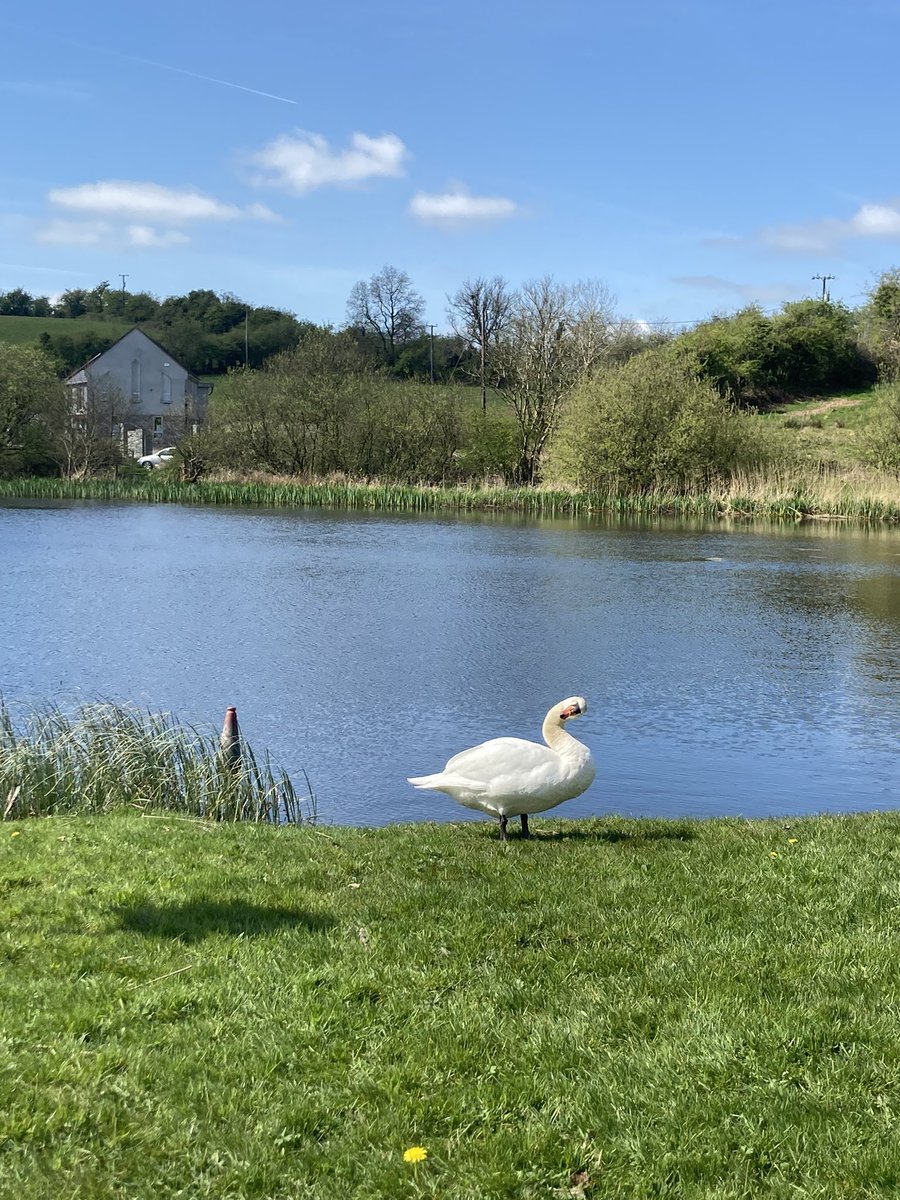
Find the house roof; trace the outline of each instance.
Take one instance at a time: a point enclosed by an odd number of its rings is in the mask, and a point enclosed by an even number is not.
[[[176,365],[186,372],[195,383],[199,383],[198,378],[179,362],[163,345],[137,326],[133,327],[118,338],[105,350],[94,355],[74,371],[64,378],[63,383],[68,384],[84,381],[75,379],[81,373],[86,371],[88,367],[133,333],[136,332],[154,345]]]

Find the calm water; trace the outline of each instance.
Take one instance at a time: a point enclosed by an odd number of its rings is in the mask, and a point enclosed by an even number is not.
[[[218,729],[227,704],[236,704],[244,736],[300,781],[306,768],[324,821],[363,823],[468,817],[447,797],[414,792],[404,777],[439,769],[452,753],[489,737],[508,734],[537,738],[548,705],[574,692],[588,696],[590,712],[572,728],[596,753],[599,777],[590,790],[555,814],[764,815],[895,806],[900,802],[900,532],[850,532],[829,527],[742,529],[485,518],[431,518],[158,506],[14,503],[0,506],[0,691],[17,714],[50,699],[67,706],[98,698],[131,701]]]

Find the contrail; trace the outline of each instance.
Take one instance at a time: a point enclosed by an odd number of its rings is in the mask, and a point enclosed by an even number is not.
[[[106,49],[103,53],[112,54],[125,59],[173,72],[197,79],[244,91],[251,94],[289,104],[298,105],[298,101],[273,94],[232,82],[201,74],[185,69],[134,56]]]
[[[298,101],[232,82],[208,76],[186,69],[162,63],[119,51],[45,33],[6,21],[0,21],[1,25],[38,37],[50,37],[57,41],[86,50],[165,70],[203,81],[214,83],[287,104],[298,105]]]

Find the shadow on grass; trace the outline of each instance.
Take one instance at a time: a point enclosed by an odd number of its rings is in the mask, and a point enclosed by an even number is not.
[[[301,929],[311,932],[320,932],[333,926],[335,922],[329,915],[300,909],[257,905],[238,900],[230,901],[197,900],[179,904],[165,904],[143,903],[121,906],[115,912],[121,928],[146,935],[174,938],[186,943],[197,941],[216,933],[224,933],[239,937],[256,936],[282,929]]]
[[[686,842],[696,840],[699,835],[691,826],[637,826],[633,829],[599,828],[581,828],[577,826],[565,830],[554,829],[548,830],[532,827],[530,836],[533,840],[550,842],[573,841],[614,844],[619,843],[630,844],[636,846],[655,842],[674,841]]]

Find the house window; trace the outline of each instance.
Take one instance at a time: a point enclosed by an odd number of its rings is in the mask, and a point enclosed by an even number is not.
[[[162,404],[172,404],[172,382],[171,377],[164,372],[162,376]]]
[[[131,364],[131,395],[133,401],[140,401],[141,383],[141,365],[139,360],[134,359]]]
[[[161,415],[154,417],[154,434],[161,433],[163,424]]]

